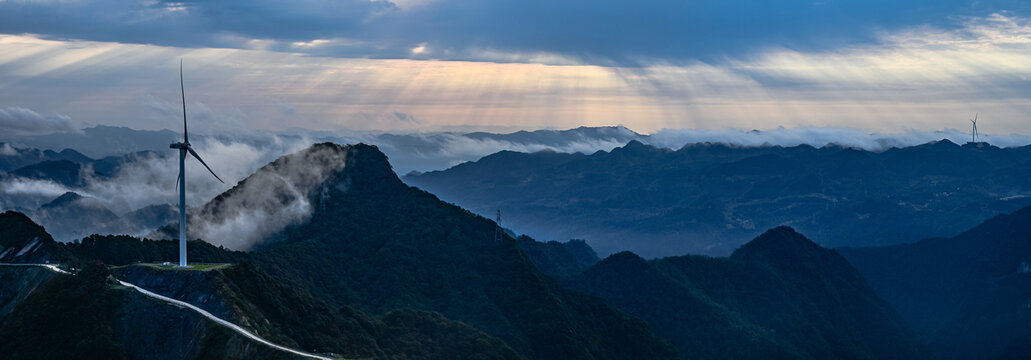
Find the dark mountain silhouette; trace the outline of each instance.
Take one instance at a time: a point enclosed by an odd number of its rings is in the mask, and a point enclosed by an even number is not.
[[[67,259],[67,251],[48,234],[45,229],[34,222],[26,215],[13,211],[0,212],[0,262],[7,263],[43,263]]]
[[[50,180],[67,187],[81,187],[86,184],[85,176],[97,176],[101,175],[97,173],[87,174],[82,174],[84,169],[82,163],[74,162],[67,160],[55,160],[53,161],[47,161],[23,167],[10,172],[10,175],[31,179],[35,179]]]
[[[80,195],[74,192],[68,192],[32,211],[26,213],[36,222],[47,225],[51,234],[60,241],[69,241],[82,238],[92,234],[142,234],[169,222],[178,217],[178,210],[168,204],[160,205],[153,205],[132,211],[122,215],[115,214],[97,199]]]
[[[404,173],[413,170],[424,171],[442,169],[459,162],[474,160],[501,149],[554,149],[560,151],[586,151],[599,148],[610,148],[634,139],[646,139],[647,135],[638,134],[622,126],[608,127],[584,127],[562,130],[519,131],[510,133],[464,132],[447,132],[404,134],[352,134],[342,137],[330,132],[301,129],[290,129],[276,133],[270,133],[258,131],[244,134],[191,133],[191,138],[198,144],[210,140],[232,143],[243,143],[258,148],[263,148],[272,141],[299,142],[310,139],[340,143],[351,143],[359,140],[376,145],[391,157],[394,167]],[[170,130],[139,130],[101,125],[86,128],[81,131],[32,136],[6,137],[0,133],[0,141],[14,141],[16,146],[44,149],[58,149],[73,148],[90,157],[97,158],[141,151],[168,153],[167,145],[181,139],[181,134]],[[43,161],[43,159],[24,162],[6,169],[0,155],[0,170],[9,170]]]
[[[327,143],[315,145],[301,154],[330,152],[344,157],[346,163],[336,167],[326,181],[315,187],[309,200],[314,210],[309,221],[289,227],[272,242],[259,246],[252,256],[253,261],[271,274],[304,289],[336,306],[349,305],[376,315],[406,308],[436,311],[451,319],[462,321],[503,340],[516,351],[531,358],[628,359],[676,358],[674,350],[653,335],[645,324],[605,305],[602,301],[567,290],[536,269],[510,237],[501,242],[494,242],[495,223],[439,200],[431,194],[404,185],[392,171],[386,157],[372,145],[341,146]],[[246,180],[209,204],[232,204],[235,196],[248,193]]]
[[[689,144],[674,152],[632,141],[609,152],[600,151],[589,155],[547,152],[527,153],[504,151],[445,170],[405,176],[406,183],[417,186],[479,214],[491,214],[499,208],[506,212],[506,226],[539,239],[584,238],[603,255],[627,249],[647,257],[677,255],[687,253],[725,255],[766,228],[789,224],[826,246],[861,246],[897,244],[927,237],[952,236],[996,214],[1009,212],[1031,204],[1031,146],[1004,149],[983,144],[960,145],[944,140],[922,145],[874,152],[830,145],[820,148],[804,145],[792,147],[740,147],[717,144]]]
[[[33,136],[21,136],[17,138],[18,142],[25,144],[30,147],[45,149],[63,149],[70,148],[75,149],[92,158],[97,158],[148,150],[152,151],[167,152],[169,144],[177,141],[182,137],[175,132],[168,130],[138,130],[122,127],[100,125],[85,128],[80,132],[73,132],[57,133]]]
[[[189,311],[150,299],[112,282],[113,275],[167,296],[193,303],[211,313],[245,327],[272,341],[303,349],[335,354],[348,358],[404,358],[449,359],[457,357],[500,359],[521,359],[519,355],[501,341],[469,326],[427,311],[399,310],[374,317],[351,307],[334,307],[285,281],[271,277],[248,261],[248,254],[214,247],[201,241],[190,242],[191,258],[201,262],[237,262],[232,266],[206,271],[185,271],[135,263],[175,258],[178,244],[173,241],[155,241],[124,236],[92,236],[79,243],[63,244],[48,240],[43,250],[64,254],[48,257],[82,269],[73,276],[56,274],[38,267],[0,267],[0,347],[10,359],[66,358],[199,359],[271,359],[292,358],[282,353],[260,346]],[[23,215],[9,211],[0,216],[3,231],[0,244],[16,246],[50,236]],[[94,263],[118,266],[109,269]]]
[[[520,248],[534,265],[542,272],[558,280],[565,280],[581,273],[596,263],[600,260],[594,251],[585,241],[576,239],[561,243],[556,241],[540,242],[526,236],[518,236],[516,240]]]
[[[955,359],[1026,358],[1031,352],[1031,229],[1031,206],[1012,213],[991,218],[982,224],[954,237],[923,240],[915,243],[884,247],[860,248],[843,248],[838,250],[862,272],[879,294],[896,308],[941,359]]]
[[[571,286],[601,297],[625,311],[646,320],[659,335],[667,339],[683,353],[694,358],[716,359],[733,358],[801,358],[902,359],[925,358],[929,356],[900,317],[885,301],[879,298],[854,268],[835,252],[819,246],[787,227],[780,227],[768,231],[735,251],[729,258],[713,258],[701,256],[672,257],[648,261],[632,253],[622,252],[610,256],[571,281]]]
[[[67,149],[58,154],[49,150],[43,151],[43,160],[9,170],[8,175],[30,179],[49,180],[73,188],[80,188],[86,185],[90,178],[104,180],[114,175],[126,164],[152,157],[161,157],[159,153],[148,151],[137,152],[114,156],[110,156],[98,159],[93,159],[72,150]],[[32,151],[39,152],[38,150],[30,149]],[[45,155],[49,153],[58,155]]]
[[[67,148],[67,145],[59,147],[65,149],[58,152],[51,150],[41,150],[33,148],[17,148],[8,143],[0,143],[0,147],[7,147],[11,153],[4,154],[0,154],[0,172],[9,172],[16,169],[43,162],[54,161],[69,161],[75,163],[84,163],[93,160],[85,155],[77,151]]]

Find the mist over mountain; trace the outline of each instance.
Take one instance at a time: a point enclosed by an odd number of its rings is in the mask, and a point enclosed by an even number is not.
[[[167,261],[176,257],[176,241],[97,235],[61,244],[26,216],[11,211],[0,215],[0,260],[7,262],[57,262],[90,268],[73,278],[49,277],[30,271],[0,269],[5,281],[0,289],[14,295],[0,299],[0,344],[28,357],[49,355],[50,347],[37,346],[56,325],[32,323],[31,319],[81,311],[104,315],[62,325],[104,335],[87,347],[69,347],[71,353],[86,354],[98,349],[139,359],[152,349],[169,349],[170,358],[194,358],[199,356],[264,358],[272,355],[200,319],[154,303],[111,284],[109,276],[129,280],[166,296],[193,302],[282,344],[352,357],[394,358],[399,357],[453,358],[455,354],[478,354],[490,358],[656,359],[669,358],[927,358],[924,340],[936,352],[1019,354],[1025,352],[1020,317],[1010,313],[1023,296],[1018,277],[1027,272],[1021,243],[1025,211],[985,223],[996,225],[959,250],[915,250],[912,261],[871,250],[866,259],[850,256],[860,271],[836,253],[783,226],[766,231],[724,258],[691,255],[649,260],[625,251],[600,260],[586,241],[540,242],[505,231],[501,241],[494,240],[497,224],[400,181],[385,155],[374,146],[321,143],[272,161],[191,213],[191,248],[192,261],[231,263],[211,271],[178,271],[137,263]],[[981,152],[1009,159],[993,161],[996,176],[1025,149],[1002,149],[979,145],[964,147],[944,142],[874,154],[843,148],[690,146],[675,152],[634,142],[611,153],[582,154],[536,153],[500,153],[492,157],[541,157],[542,163],[511,161],[511,173],[531,173],[539,164],[603,156],[634,160],[620,163],[637,180],[649,175],[634,168],[669,161],[649,159],[694,149],[688,159],[714,154],[752,165],[739,169],[714,160],[708,164],[717,169],[766,176],[790,161],[772,162],[784,153],[802,157],[795,161],[830,168],[841,152],[866,159],[896,152],[920,159],[925,151],[948,154],[950,161],[923,161],[919,170],[942,182],[957,174],[955,158],[982,162]],[[82,195],[68,192],[41,208],[73,208],[94,202]],[[982,325],[997,327],[999,334],[953,341],[963,330]],[[956,270],[930,266],[931,259],[955,252]],[[143,341],[169,325],[186,331],[158,342]],[[956,289],[984,293],[959,299],[928,299]],[[892,291],[896,278],[878,279],[878,275],[902,271],[914,275]],[[956,273],[947,281],[908,267],[926,265],[927,272]],[[102,294],[88,302],[72,302],[86,293]],[[80,338],[64,335],[52,341],[75,344]],[[926,302],[932,306],[915,311],[905,306]],[[956,309],[951,318],[934,315]],[[139,216],[162,212],[151,208]],[[982,239],[1009,239],[996,244]]]
[[[877,152],[831,145],[818,148],[806,145],[792,146],[735,147],[721,144],[691,144],[674,151],[633,141],[610,152],[601,151],[588,155],[547,152],[525,153],[504,151],[445,170],[405,176],[405,181],[480,214],[492,214],[499,209],[505,214],[506,226],[539,239],[583,238],[603,255],[627,249],[646,257],[693,254],[725,255],[765,229],[781,225],[792,226],[826,247],[898,244],[931,236],[952,236],[992,216],[1031,205],[1031,185],[1026,181],[1031,167],[1031,147],[1001,148],[982,143],[958,145],[946,139],[920,145]]]
[[[288,227],[272,241],[257,246],[252,260],[270,273],[312,293],[334,305],[350,305],[375,314],[403,308],[437,311],[449,318],[465,322],[501,339],[518,352],[533,358],[675,358],[675,352],[652,335],[644,324],[608,307],[598,300],[567,290],[536,270],[510,236],[501,242],[494,242],[495,226],[493,222],[441,201],[432,195],[404,185],[392,171],[385,155],[374,147],[362,144],[349,146],[318,144],[300,154],[328,152],[347,157],[341,172],[334,172],[309,198],[313,211],[310,220]],[[231,191],[211,202],[215,207],[228,206],[247,193]]]
[[[242,180],[231,189],[219,195],[203,206],[189,213],[188,225],[191,237],[209,239],[220,245],[239,250],[247,250],[278,233],[290,225],[302,224],[310,219],[316,206],[320,206],[333,186],[340,187],[340,191],[346,191],[347,183],[329,184],[328,179],[340,176],[346,165],[347,153],[325,142],[290,155],[286,155],[259,169],[253,174]],[[150,236],[161,238],[178,239],[178,226],[170,226]]]
[[[677,149],[691,143],[718,143],[736,146],[795,146],[804,144],[820,147],[832,144],[874,151],[882,151],[894,147],[912,146],[942,139],[963,143],[970,140],[969,130],[949,128],[935,131],[909,130],[897,133],[873,133],[857,129],[837,127],[817,127],[779,128],[767,130],[729,129],[724,130],[664,129],[651,134],[641,134],[622,126],[582,127],[564,130],[543,129],[508,133],[444,131],[399,133],[342,130],[332,131],[319,131],[297,128],[275,131],[236,129],[230,133],[191,133],[195,143],[218,143],[224,145],[243,145],[271,153],[267,160],[291,153],[317,142],[352,143],[360,142],[376,145],[389,156],[396,171],[401,174],[416,171],[440,170],[504,150],[523,152],[550,151],[569,153],[579,152],[587,154],[600,150],[608,151],[634,140],[662,148]],[[0,161],[0,169],[5,170],[4,154],[24,147],[55,151],[74,149],[89,157],[98,158],[140,151],[153,151],[164,154],[172,154],[166,145],[182,138],[178,130],[144,130],[98,125],[80,131],[28,136],[0,135]],[[1031,145],[1031,137],[1015,134],[997,134],[983,133],[981,139],[1001,147]],[[15,168],[44,160],[24,162]],[[303,144],[295,146],[283,146],[298,142]]]
[[[838,249],[869,281],[878,294],[894,306],[940,359],[991,359],[1024,358],[1031,354],[1031,251],[1031,206],[1012,213],[996,216],[971,229],[953,237],[925,239],[915,243],[883,247]]]

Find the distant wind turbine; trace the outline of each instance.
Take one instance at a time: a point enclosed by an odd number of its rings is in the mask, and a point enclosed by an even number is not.
[[[180,157],[180,169],[177,184],[179,188],[179,211],[180,215],[179,234],[179,248],[180,252],[179,261],[179,267],[187,267],[186,236],[186,224],[185,201],[186,194],[185,175],[185,163],[187,152],[194,157],[211,172],[212,175],[221,182],[224,183],[192,148],[188,140],[186,112],[185,92],[183,82],[182,59],[180,62],[180,81],[182,97],[183,110],[184,142],[170,144],[170,148],[175,149],[179,149]]]
[[[972,123],[972,142],[976,142],[977,134],[977,125],[976,127],[978,113],[975,113],[975,118],[970,120]]]

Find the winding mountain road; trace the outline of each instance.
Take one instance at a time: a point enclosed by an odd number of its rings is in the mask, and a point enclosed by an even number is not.
[[[294,349],[270,342],[251,332],[238,325],[218,317],[200,308],[189,303],[157,294],[130,283],[116,279],[119,284],[133,289],[144,295],[171,305],[191,310],[239,334],[268,347],[296,355],[313,359],[322,360],[333,360],[333,358],[310,353]],[[0,263],[3,266],[35,266],[44,267],[52,271],[63,274],[72,274],[54,265],[50,264],[20,264]]]

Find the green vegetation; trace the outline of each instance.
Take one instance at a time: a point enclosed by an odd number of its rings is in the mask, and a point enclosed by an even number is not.
[[[115,310],[120,299],[120,293],[107,291],[109,271],[104,266],[86,266],[75,276],[56,276],[18,305],[7,320],[0,327],[0,348],[5,359],[124,359],[125,355],[120,345],[114,338],[110,316]]]
[[[953,237],[922,240],[916,243],[895,246],[838,250],[866,277],[881,296],[895,307],[940,359],[1007,359],[1026,358],[1031,352],[1031,314],[1028,301],[1031,295],[1031,206],[1009,214],[997,216],[970,230]]]
[[[56,357],[88,358],[104,352],[142,357],[143,349],[176,347],[176,358],[282,358],[283,354],[258,347],[201,319],[118,288],[106,280],[109,273],[160,294],[186,301],[245,327],[274,342],[304,350],[353,358],[441,359],[549,359],[806,358],[922,358],[927,356],[898,316],[841,257],[787,228],[772,229],[726,258],[686,256],[649,261],[625,252],[600,261],[583,241],[539,243],[529,238],[494,240],[495,224],[423,191],[403,185],[392,172],[384,155],[371,146],[318,145],[347,153],[348,166],[328,179],[310,200],[316,210],[308,223],[290,227],[250,253],[230,251],[201,242],[191,242],[191,259],[200,263],[187,271],[159,264],[177,259],[178,243],[121,236],[92,236],[66,246],[48,241],[39,257],[64,258],[83,268],[77,276],[55,276],[0,323],[0,347],[20,358]],[[50,239],[27,218],[5,215],[14,230],[1,244],[25,244],[33,238]],[[153,340],[163,326],[179,329],[175,341]],[[547,274],[596,297],[568,289]],[[53,341],[45,336],[61,331]],[[72,332],[54,330],[68,325]]]
[[[170,271],[146,265],[132,265],[115,269],[116,275],[160,293],[185,300],[205,298],[206,302],[194,302],[201,308],[254,330],[259,335],[274,342],[311,352],[336,354],[346,358],[406,358],[445,359],[454,358],[455,354],[482,354],[487,359],[510,359],[519,357],[505,343],[476,329],[445,318],[439,314],[422,311],[409,311],[406,317],[372,316],[348,306],[334,307],[305,291],[270,276],[249,262],[243,262],[236,265],[204,272],[194,271]],[[203,358],[231,352],[226,346],[225,334],[208,331],[197,354]]]
[[[405,176],[405,182],[433,193],[447,201],[482,214],[503,208],[512,223],[533,224],[535,231],[563,237],[587,237],[601,254],[629,250],[648,258],[689,254],[726,255],[766,229],[787,223],[827,246],[866,246],[898,244],[919,239],[957,234],[997,214],[1011,212],[1031,204],[1031,197],[1009,196],[1031,193],[1028,170],[1031,159],[1031,146],[1001,148],[990,146],[960,145],[944,140],[917,146],[868,151],[831,145],[817,148],[808,145],[743,147],[709,143],[689,144],[676,150],[657,148],[634,141],[610,151],[590,154],[545,152],[525,153],[503,151],[444,170]]]
[[[54,240],[51,235],[47,233],[43,227],[38,225],[23,214],[13,211],[6,211],[0,215],[0,252],[3,256],[0,261],[6,262],[29,263],[43,263],[48,261],[57,262],[66,262],[74,258],[69,251]],[[36,249],[21,256],[17,255],[18,251],[34,240],[40,241],[42,244]]]
[[[119,266],[137,263],[159,263],[167,261],[175,264],[178,260],[178,240],[153,240],[121,235],[91,235],[77,242],[63,244],[74,258],[82,262],[92,263],[97,262],[114,266]],[[247,258],[245,253],[230,250],[197,240],[188,241],[189,260],[194,263],[234,263]]]
[[[887,303],[877,297],[858,272],[834,251],[822,248],[789,228],[781,227],[769,231],[739,249],[730,258],[713,258],[701,256],[681,256],[648,261],[630,253],[619,253],[607,258],[572,281],[574,287],[604,298],[621,309],[646,320],[658,334],[667,339],[685,354],[704,359],[743,358],[830,358],[866,359],[899,358],[914,359],[927,358],[928,354],[904,322]]]
[[[326,184],[324,195],[313,205],[318,208],[309,223],[288,229],[283,236],[285,240],[256,250],[252,255],[254,263],[274,276],[309,291],[317,297],[337,306],[349,305],[372,314],[382,314],[399,309],[414,309],[439,312],[447,318],[461,321],[501,339],[525,357],[557,359],[661,359],[678,357],[674,349],[651,333],[646,324],[611,308],[602,301],[560,287],[554,280],[539,272],[509,236],[502,242],[493,242],[495,226],[493,222],[441,201],[431,194],[404,185],[393,173],[384,155],[373,147],[357,145],[350,148],[347,167]]]
[[[225,263],[221,264],[190,264],[185,268],[179,267],[177,263],[173,264],[165,265],[162,263],[141,263],[137,264],[124,265],[127,266],[143,266],[159,270],[184,271],[207,271],[230,268],[234,265]]]
[[[554,241],[540,242],[524,235],[516,239],[520,248],[534,265],[542,272],[558,280],[565,280],[579,274],[600,260],[597,255],[584,240],[573,240],[563,243]]]
[[[406,310],[381,316],[372,316],[348,306],[332,306],[288,282],[272,277],[248,261],[248,254],[217,248],[205,243],[191,242],[191,254],[202,260],[235,260],[237,264],[196,264],[189,269],[140,262],[175,254],[177,243],[173,241],[156,241],[125,236],[90,236],[77,244],[52,244],[82,269],[74,276],[58,275],[15,307],[0,326],[0,334],[13,335],[0,340],[0,349],[13,349],[12,358],[117,358],[126,354],[121,345],[131,342],[137,351],[155,351],[148,347],[167,346],[144,339],[133,339],[134,330],[117,338],[112,332],[110,320],[125,310],[158,309],[155,314],[133,312],[134,321],[156,324],[167,323],[170,313],[160,311],[166,304],[139,305],[140,301],[151,301],[131,293],[129,289],[107,280],[109,268],[98,264],[118,265],[110,267],[118,276],[159,293],[191,302],[215,314],[251,328],[267,339],[308,351],[337,353],[350,358],[452,359],[458,354],[468,354],[469,358],[496,359],[519,359],[519,355],[500,340],[467,325],[450,320],[435,312]],[[290,358],[279,352],[253,346],[219,326],[201,327],[197,340],[181,339],[199,346],[192,351],[176,347],[170,353],[188,357],[195,354],[201,358],[237,358],[241,357]],[[19,244],[27,243],[25,236],[50,238],[42,229],[23,216],[6,215],[14,229],[29,229],[14,234],[21,237]],[[59,333],[56,344],[71,343],[62,347],[51,347],[47,333]],[[136,344],[139,340],[148,342],[142,349]],[[89,316],[67,316],[82,313]]]

